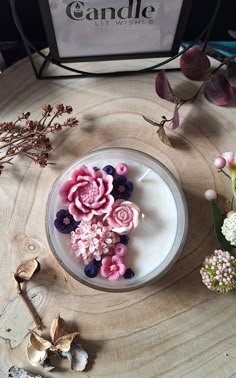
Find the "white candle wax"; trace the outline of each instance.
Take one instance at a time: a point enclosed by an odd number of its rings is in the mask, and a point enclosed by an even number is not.
[[[82,158],[75,164],[57,181],[52,190],[48,205],[48,233],[51,246],[56,256],[62,264],[72,275],[88,284],[101,289],[120,290],[126,290],[142,285],[147,281],[151,281],[167,270],[179,251],[186,233],[186,209],[182,194],[174,179],[166,169],[155,160],[144,154],[132,150],[115,148],[95,152]],[[95,278],[88,278],[84,273],[84,265],[78,263],[73,253],[70,243],[70,235],[60,234],[53,225],[53,221],[58,210],[65,208],[58,193],[61,185],[67,179],[79,163],[86,166],[102,168],[108,164],[114,166],[121,162],[127,164],[129,169],[127,177],[133,183],[134,187],[130,200],[140,207],[142,215],[139,226],[129,234],[128,253],[124,259],[126,266],[135,272],[135,276],[129,280],[122,278],[116,282],[109,281],[99,275]]]

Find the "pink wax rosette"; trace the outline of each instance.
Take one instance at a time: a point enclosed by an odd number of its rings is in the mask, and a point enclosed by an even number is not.
[[[70,250],[74,255],[78,264],[84,264],[84,272],[86,276],[92,279],[99,275],[105,279],[115,281],[122,278],[129,279],[133,277],[134,273],[131,267],[126,267],[125,257],[128,253],[128,247],[129,235],[133,230],[137,228],[140,222],[140,209],[137,204],[129,200],[133,191],[133,184],[128,178],[128,166],[123,163],[119,163],[115,168],[111,165],[107,165],[101,169],[97,167],[90,167],[83,165],[78,165],[71,173],[69,178],[60,186],[59,195],[65,208],[58,211],[54,221],[54,225],[59,232],[65,234],[70,234]]]

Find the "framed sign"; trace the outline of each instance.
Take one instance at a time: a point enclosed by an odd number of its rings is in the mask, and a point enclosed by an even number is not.
[[[59,62],[74,62],[139,58],[172,56],[178,52],[191,4],[191,0],[85,0],[81,1],[65,0],[39,0],[40,7],[50,50],[52,57]]]

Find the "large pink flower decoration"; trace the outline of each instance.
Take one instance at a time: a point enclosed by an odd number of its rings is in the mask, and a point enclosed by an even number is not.
[[[80,165],[72,172],[70,179],[63,184],[60,190],[60,195],[64,204],[69,205],[69,211],[73,216],[76,221],[90,221],[93,217],[95,215],[99,216],[110,213],[115,199],[109,194],[113,188],[113,177],[102,170],[97,171],[95,172],[93,168]]]
[[[102,259],[102,264],[100,272],[101,272],[101,275],[109,280],[113,280],[113,281],[117,280],[121,277],[123,276],[126,271],[126,266],[125,266],[122,258],[116,255],[112,256],[107,256]]]
[[[108,224],[112,226],[112,231],[117,233],[121,235],[128,234],[138,226],[140,221],[140,208],[134,203],[129,201],[125,201],[121,199],[114,201],[114,203],[111,212],[106,218]]]

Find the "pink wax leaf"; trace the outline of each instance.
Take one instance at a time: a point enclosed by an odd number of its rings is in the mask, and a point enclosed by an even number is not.
[[[207,100],[212,103],[216,105],[221,106],[227,105],[230,101],[233,95],[233,90],[231,86],[226,78],[223,74],[218,74],[220,75],[215,75],[210,78],[210,79],[206,81],[204,88],[204,95]]]
[[[155,85],[156,92],[159,97],[166,100],[171,102],[175,102],[175,97],[173,91],[167,78],[164,70],[161,70],[157,76],[156,78]]]
[[[236,39],[236,31],[231,29],[229,31],[228,29],[228,34],[234,39]]]
[[[236,88],[236,63],[232,62],[227,66],[227,79],[230,85],[234,88]]]
[[[174,110],[173,120],[172,118],[171,126],[172,130],[174,130],[179,127],[180,121],[178,108],[177,103]]]
[[[201,47],[196,47],[198,48],[193,48],[189,50],[183,54],[182,55],[180,59],[180,68],[182,72],[188,79],[192,80],[196,80],[196,81],[205,79],[209,71],[210,65],[210,61],[205,52],[203,52]]]

